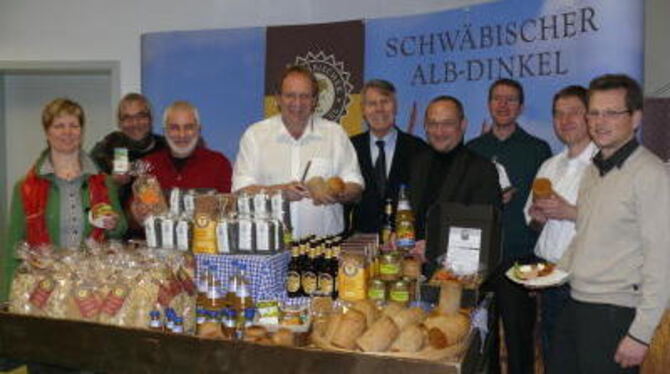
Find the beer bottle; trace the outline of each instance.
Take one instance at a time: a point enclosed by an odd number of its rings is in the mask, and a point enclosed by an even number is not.
[[[415,241],[415,236],[414,215],[412,211],[406,185],[401,185],[399,190],[398,201],[395,220],[396,236],[396,245],[399,250],[409,251],[414,247]]]
[[[300,259],[300,251],[299,244],[293,241],[291,249],[291,259],[288,265],[288,270],[287,275],[286,286],[288,297],[293,298],[302,296],[301,278]]]
[[[302,268],[301,281],[302,288],[305,296],[312,296],[315,294],[317,285],[317,273],[315,267],[315,263],[316,249],[313,245],[309,247],[308,256],[308,260],[304,263],[304,267]]]
[[[386,199],[386,200],[382,217],[382,222],[380,233],[380,244],[384,246],[388,245],[393,231],[393,213],[392,200],[390,198]]]

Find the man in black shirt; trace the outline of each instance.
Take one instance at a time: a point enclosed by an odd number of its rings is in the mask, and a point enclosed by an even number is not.
[[[425,256],[424,272],[430,275],[442,265],[435,261],[443,253],[425,253],[425,216],[430,207],[437,202],[452,202],[466,204],[488,204],[498,207],[502,204],[497,171],[493,163],[463,146],[463,136],[467,126],[461,102],[453,96],[440,96],[433,99],[427,107],[425,117],[425,128],[430,149],[418,154],[412,161],[410,176],[410,199],[416,213],[417,233],[418,241],[414,252],[420,256]]]

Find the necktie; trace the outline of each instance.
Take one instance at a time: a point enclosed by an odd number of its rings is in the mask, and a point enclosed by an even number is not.
[[[377,140],[376,144],[378,148],[378,156],[375,162],[374,168],[375,172],[376,180],[381,197],[385,199],[387,177],[386,174],[386,158],[384,148],[385,142],[382,140]]]

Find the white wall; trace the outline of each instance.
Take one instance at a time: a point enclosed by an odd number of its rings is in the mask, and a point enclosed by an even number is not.
[[[174,0],[0,0],[0,60],[47,60],[121,60],[120,76],[122,93],[140,90],[140,35],[147,32],[181,30],[248,27],[284,24],[313,23],[420,13],[486,2],[491,0],[332,0],[194,0],[190,1]]]

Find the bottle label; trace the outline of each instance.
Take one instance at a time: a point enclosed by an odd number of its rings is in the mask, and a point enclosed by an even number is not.
[[[409,292],[405,290],[392,290],[390,293],[390,300],[397,302],[402,302],[404,303],[409,301]]]
[[[160,329],[162,326],[161,321],[158,319],[152,319],[149,324],[150,328],[155,329]]]
[[[331,295],[334,290],[334,280],[331,274],[327,273],[321,273],[318,279],[318,283],[319,293],[322,295],[327,296]]]
[[[299,291],[300,287],[300,282],[301,282],[299,273],[295,271],[289,271],[287,275],[287,282],[286,287],[288,292],[290,293],[294,293]]]
[[[385,298],[385,291],[382,289],[369,288],[368,293],[368,298],[371,300],[384,300]]]
[[[380,274],[385,275],[396,275],[400,274],[400,268],[399,264],[395,263],[381,263],[379,269]]]
[[[308,295],[313,295],[317,288],[317,279],[316,275],[312,272],[305,272],[302,276],[302,285],[304,292]]]

